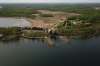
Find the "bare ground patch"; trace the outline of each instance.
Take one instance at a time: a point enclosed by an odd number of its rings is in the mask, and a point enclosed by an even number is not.
[[[49,29],[51,28],[57,23],[65,21],[67,18],[67,17],[72,16],[78,15],[80,14],[70,13],[58,11],[54,11],[44,10],[38,10],[41,14],[38,14],[38,17],[37,15],[35,19],[31,19],[32,27],[46,28]],[[45,17],[39,16],[42,14],[49,14],[53,15],[53,17]]]

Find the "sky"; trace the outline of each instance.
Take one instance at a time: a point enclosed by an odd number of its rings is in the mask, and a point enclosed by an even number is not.
[[[0,0],[0,3],[100,3],[100,0]]]

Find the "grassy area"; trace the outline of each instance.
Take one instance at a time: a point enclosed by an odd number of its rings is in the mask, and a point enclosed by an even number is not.
[[[100,16],[99,14],[94,14],[96,15],[92,14],[90,15],[82,15],[78,16],[70,17],[65,21],[58,26],[58,32],[59,32],[67,36],[79,36],[81,38],[89,38],[94,37],[100,35],[100,26],[99,28],[100,24],[100,18],[99,20]]]
[[[9,28],[0,28],[0,33],[1,37],[0,35],[0,40],[9,40],[18,39],[21,35],[21,33],[20,28],[16,27],[13,27]]]
[[[0,28],[0,34],[2,34],[6,36],[7,35],[16,35],[20,34],[20,28],[14,27],[10,27],[12,28]]]
[[[0,11],[0,16],[3,17],[35,17],[31,14],[35,14],[40,13],[38,11],[34,10],[31,8],[2,8]]]
[[[41,17],[53,17],[53,15],[51,14],[40,14]]]
[[[47,33],[38,31],[25,31],[24,34],[24,36],[29,37],[47,37],[49,35]]]

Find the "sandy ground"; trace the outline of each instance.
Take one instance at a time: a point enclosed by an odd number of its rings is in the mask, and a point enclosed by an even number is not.
[[[38,17],[37,15],[35,19],[31,19],[32,24],[32,28],[33,27],[45,28],[50,29],[51,28],[57,23],[65,21],[68,16],[72,16],[77,15],[79,14],[72,13],[68,13],[59,11],[55,11],[43,10],[38,10],[40,13],[45,14],[52,14],[54,16],[52,17],[42,17],[38,15]]]

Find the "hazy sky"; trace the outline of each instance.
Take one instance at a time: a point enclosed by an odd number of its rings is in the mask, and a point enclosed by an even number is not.
[[[85,3],[83,2],[87,3],[85,2],[90,3],[100,3],[100,0],[0,0],[0,3],[62,3],[60,2],[65,3]]]

